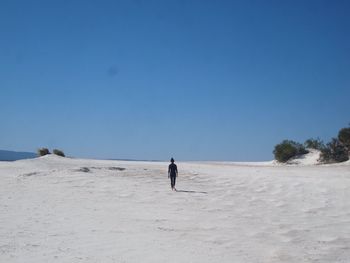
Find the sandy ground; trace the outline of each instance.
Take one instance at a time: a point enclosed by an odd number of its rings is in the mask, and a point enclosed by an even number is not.
[[[350,262],[350,163],[339,165],[305,165],[283,166],[271,163],[178,163],[179,175],[177,186],[178,192],[171,191],[167,175],[167,163],[85,160],[47,156],[41,158],[11,162],[0,162],[0,262],[70,262],[240,262]]]

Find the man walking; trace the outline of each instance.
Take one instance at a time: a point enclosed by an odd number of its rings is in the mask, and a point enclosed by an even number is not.
[[[178,175],[177,167],[175,163],[174,164],[174,160],[175,159],[171,158],[171,164],[169,165],[168,172],[168,178],[170,178],[171,182],[171,186],[172,190],[175,190],[176,191],[175,185],[176,181],[176,178]]]

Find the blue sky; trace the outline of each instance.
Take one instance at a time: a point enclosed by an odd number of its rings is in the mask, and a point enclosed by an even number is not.
[[[302,142],[311,137],[318,137],[327,141],[350,123],[350,1],[303,1],[135,1],[11,1],[1,0],[0,5],[0,121],[0,149],[35,151],[39,147],[60,148],[70,156],[103,158],[168,159],[172,156],[177,160],[224,160],[251,161],[272,159],[273,146],[285,138]]]

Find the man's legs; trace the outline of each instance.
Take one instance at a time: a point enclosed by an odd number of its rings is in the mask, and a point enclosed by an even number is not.
[[[171,176],[171,186],[173,190],[175,187],[176,180],[176,176]]]

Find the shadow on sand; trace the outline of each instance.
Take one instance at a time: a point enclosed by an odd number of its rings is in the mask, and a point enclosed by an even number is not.
[[[184,190],[176,190],[176,192],[189,193],[195,193],[208,194],[207,192],[196,191]]]

